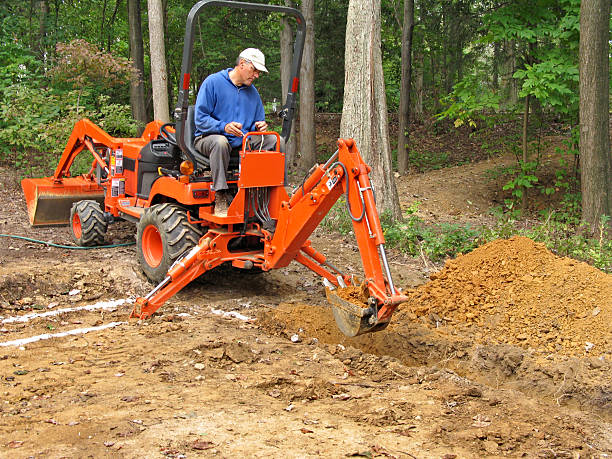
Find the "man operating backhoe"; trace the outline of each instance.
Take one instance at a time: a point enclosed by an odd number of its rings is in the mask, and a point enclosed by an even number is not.
[[[215,196],[215,216],[227,216],[227,211],[232,199],[226,180],[226,175],[232,150],[241,147],[243,137],[246,133],[256,131],[263,132],[268,129],[263,104],[259,94],[253,83],[263,72],[269,72],[265,66],[265,55],[257,48],[247,48],[240,53],[234,68],[228,68],[208,76],[201,85],[195,105],[195,146],[198,151],[209,158]],[[275,150],[277,137],[273,135],[253,137],[251,148],[265,150]],[[284,150],[282,143],[279,149]]]

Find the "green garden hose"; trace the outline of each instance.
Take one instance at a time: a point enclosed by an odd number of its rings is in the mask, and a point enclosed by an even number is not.
[[[24,240],[30,242],[42,244],[54,247],[66,249],[83,250],[90,249],[113,248],[117,247],[130,246],[135,244],[135,242],[130,242],[126,243],[98,246],[87,247],[79,246],[70,246],[52,243],[50,242],[38,240],[32,238],[21,236],[4,234],[0,234],[0,237],[5,237]]]

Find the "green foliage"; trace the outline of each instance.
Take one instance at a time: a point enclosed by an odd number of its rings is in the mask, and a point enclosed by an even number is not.
[[[132,118],[130,106],[125,104],[110,103],[110,96],[102,95],[98,97],[99,114],[94,117],[99,123],[100,127],[110,134],[117,137],[136,137],[141,127],[136,120]]]
[[[561,256],[566,256],[589,263],[606,272],[612,272],[612,234],[609,217],[603,215],[600,223],[598,233],[591,237],[588,232],[587,225],[581,222],[580,215],[579,196],[577,202],[575,197],[570,197],[558,211],[550,211],[539,220],[536,224],[529,226],[519,223],[511,213],[497,213],[497,224],[490,228],[481,228],[480,239],[484,242],[500,238],[508,238],[514,235],[522,235],[528,237],[537,242],[543,243],[551,250]]]
[[[503,191],[512,190],[512,194],[513,198],[520,199],[522,198],[525,189],[533,188],[538,181],[538,179],[535,175],[538,163],[534,161],[518,161],[518,169],[514,169],[516,172],[515,176],[503,186]]]
[[[411,256],[419,256],[423,255],[435,261],[461,253],[469,252],[476,247],[477,232],[468,226],[445,223],[428,226],[416,213],[418,209],[418,203],[414,203],[408,210],[403,222],[394,222],[387,213],[380,216],[387,247],[395,248]],[[331,210],[322,222],[322,226],[328,229],[344,235],[352,234],[352,224],[344,202],[339,201]]]
[[[443,98],[443,102],[447,107],[443,112],[438,115],[438,119],[448,118],[454,121],[455,128],[466,124],[472,127],[477,127],[477,120],[486,122],[490,122],[495,119],[489,114],[499,109],[501,99],[501,95],[484,84],[485,80],[476,75],[471,75],[466,77],[455,85],[452,92],[447,96]]]

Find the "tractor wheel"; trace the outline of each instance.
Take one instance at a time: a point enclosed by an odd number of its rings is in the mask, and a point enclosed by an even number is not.
[[[84,200],[76,202],[72,205],[70,213],[71,230],[72,236],[77,245],[89,247],[103,245],[108,224],[100,205],[97,201],[91,200]]]
[[[137,227],[137,249],[138,259],[146,276],[154,283],[160,283],[165,277],[171,265],[181,256],[197,244],[201,236],[201,231],[195,226],[188,222],[186,211],[178,205],[166,203],[152,206],[142,216]]]

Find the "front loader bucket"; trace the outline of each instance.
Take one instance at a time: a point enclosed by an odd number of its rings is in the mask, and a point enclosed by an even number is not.
[[[95,182],[82,176],[62,178],[60,182],[56,182],[53,177],[39,178],[24,178],[21,183],[26,201],[29,219],[32,226],[53,225],[61,225],[68,224],[70,219],[70,210],[73,203],[84,199],[95,200],[103,204],[104,200],[104,189]]]
[[[331,304],[334,317],[337,325],[341,332],[347,336],[352,337],[366,333],[379,331],[387,327],[389,322],[378,322],[377,317],[377,309],[373,306],[360,306],[350,302],[338,295],[336,290],[332,290],[326,288],[327,301]]]

